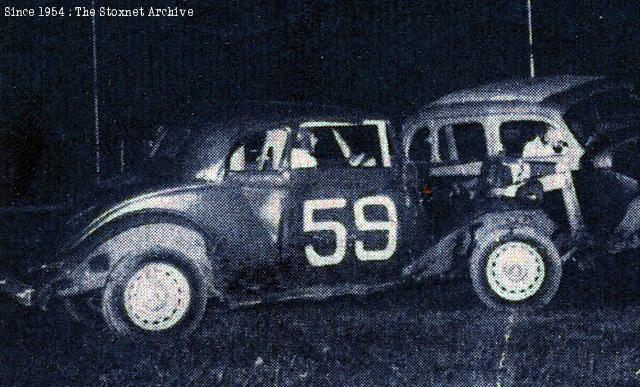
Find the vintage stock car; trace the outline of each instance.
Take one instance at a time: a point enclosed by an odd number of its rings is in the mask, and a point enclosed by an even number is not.
[[[595,259],[640,248],[640,194],[638,184],[640,177],[640,100],[631,84],[599,77],[564,75],[498,82],[449,94],[431,103],[406,121],[403,134],[409,158],[429,165],[428,169],[418,168],[419,173],[427,173],[421,180],[429,182],[434,194],[430,204],[432,210],[459,217],[478,216],[475,212],[500,214],[498,208],[518,206],[521,210],[512,220],[500,215],[502,227],[517,229],[531,220],[525,220],[522,211],[540,210],[551,228],[536,227],[537,235],[541,233],[553,243],[552,254],[560,254],[561,263],[571,259],[588,266]],[[527,248],[521,244],[508,243],[497,247],[493,239],[500,239],[501,231],[496,234],[475,234],[475,246],[469,265],[474,288],[486,303],[496,306],[503,304],[503,299],[518,301],[529,295],[529,291],[513,293],[510,278],[517,278],[489,268],[504,267],[503,251],[513,250],[519,257],[538,262],[539,256],[524,253]],[[536,263],[537,270],[547,276],[560,274]],[[424,154],[425,147],[418,144],[429,144],[431,152]],[[538,287],[534,276],[533,289]],[[617,270],[626,270],[618,264]],[[442,222],[449,218],[440,216]]]
[[[432,103],[406,121],[399,135],[385,117],[332,107],[283,104],[237,106],[231,113],[190,127],[167,127],[161,130],[145,163],[127,186],[90,204],[71,219],[53,260],[61,262],[41,286],[30,286],[7,276],[0,281],[0,289],[24,304],[44,307],[61,302],[77,318],[97,317],[119,336],[146,339],[184,337],[197,328],[206,310],[294,299],[320,299],[343,294],[363,294],[405,284],[464,268],[481,300],[493,308],[523,311],[542,306],[552,299],[560,282],[563,261],[582,254],[586,245],[594,255],[638,248],[638,140],[637,115],[623,122],[602,121],[599,105],[615,111],[619,106],[637,111],[637,100],[628,85],[592,77],[565,76],[506,82],[451,94]],[[615,186],[602,194],[580,184],[590,179]],[[623,101],[618,106],[599,102],[601,98]],[[593,216],[605,206],[608,216]]]

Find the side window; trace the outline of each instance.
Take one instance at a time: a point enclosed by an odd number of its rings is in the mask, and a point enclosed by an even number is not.
[[[484,127],[479,123],[461,123],[443,126],[438,130],[438,138],[439,154],[440,160],[444,162],[448,161],[467,162],[481,161],[487,157],[487,146]]]
[[[411,139],[411,143],[409,149],[409,158],[411,161],[426,162],[431,161],[431,155],[432,147],[429,138],[430,132],[428,127],[425,127],[418,129]]]
[[[288,130],[284,129],[277,129],[265,132],[256,132],[251,134],[238,143],[233,149],[230,155],[228,163],[228,170],[233,172],[254,171],[274,171],[280,168],[286,146],[288,135]]]
[[[513,121],[506,121],[501,124],[499,130],[501,143],[506,156],[514,157],[518,158],[522,157],[527,158],[546,157],[550,156],[561,155],[569,145],[563,133],[553,128],[546,123],[541,121],[525,120],[515,120]]]
[[[547,127],[545,123],[537,121],[506,121],[501,124],[499,129],[502,146],[506,156],[515,157],[522,157],[525,145],[543,136]]]
[[[389,167],[390,163],[385,129],[374,125],[345,125],[341,126],[328,126],[300,128],[291,155],[291,169],[313,168],[368,167]]]

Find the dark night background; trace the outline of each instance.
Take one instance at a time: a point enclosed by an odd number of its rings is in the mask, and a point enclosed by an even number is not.
[[[497,79],[528,76],[526,0],[466,1],[203,1],[96,1],[96,5],[120,8],[175,6],[195,9],[193,18],[96,18],[101,174],[96,177],[92,18],[11,18],[0,16],[0,214],[5,230],[35,242],[73,207],[68,203],[92,186],[135,168],[145,142],[162,123],[183,121],[236,100],[286,100],[343,105],[381,112],[398,119],[447,92]],[[557,296],[547,309],[531,315],[505,315],[483,307],[467,284],[439,284],[360,299],[345,298],[321,304],[293,303],[207,316],[202,333],[178,349],[142,352],[114,342],[103,332],[68,324],[56,312],[37,314],[0,299],[0,384],[46,385],[274,385],[510,385],[633,385],[640,380],[639,295],[620,285],[637,279],[637,271],[621,280],[572,276],[571,267]],[[604,74],[640,81],[640,4],[636,1],[533,1],[534,49],[537,74]],[[3,246],[1,260],[20,266],[19,252]],[[5,0],[1,6],[38,7],[40,1]],[[50,6],[91,6],[91,1],[55,0]],[[637,256],[627,256],[621,264],[637,263]]]
[[[101,168],[102,180],[120,172],[122,162],[130,169],[141,153],[140,145],[160,123],[175,121],[234,100],[287,100],[344,105],[378,111],[398,117],[449,91],[500,78],[528,75],[526,4],[524,0],[437,2],[365,1],[248,1],[244,2],[160,1],[152,2],[118,1],[109,2],[97,1],[96,5],[121,8],[174,6],[194,8],[194,18],[96,18]],[[2,187],[0,206],[63,202],[95,178],[94,91],[92,56],[92,19],[72,17],[62,18],[0,18],[0,135],[7,151],[2,152]],[[537,74],[605,74],[637,79],[640,60],[640,7],[633,0],[614,5],[608,1],[533,2],[534,40]],[[91,6],[91,1],[62,1],[57,6]],[[20,0],[14,7],[37,7],[40,2]]]

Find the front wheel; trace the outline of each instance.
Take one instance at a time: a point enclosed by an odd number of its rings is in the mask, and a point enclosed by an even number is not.
[[[481,236],[471,256],[469,268],[474,289],[483,302],[494,309],[509,310],[528,310],[538,308],[547,304],[557,292],[560,282],[562,271],[561,259],[555,246],[551,240],[534,229],[527,227],[499,229]]]
[[[120,336],[140,340],[168,340],[185,338],[198,327],[203,317],[207,300],[207,294],[202,276],[195,265],[175,252],[160,251],[152,254],[123,258],[114,268],[104,289],[102,300],[102,310],[104,319],[110,329]]]

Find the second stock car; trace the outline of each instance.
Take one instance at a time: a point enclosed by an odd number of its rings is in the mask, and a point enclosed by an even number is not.
[[[480,187],[471,198],[462,196],[467,174],[460,175],[459,186],[439,184],[439,165],[433,162],[432,144],[407,125],[400,139],[387,118],[339,108],[272,103],[264,105],[238,106],[230,115],[183,127],[167,127],[160,131],[147,159],[129,185],[103,200],[97,200],[70,220],[67,235],[54,258],[62,263],[42,286],[28,286],[7,277],[0,282],[0,289],[25,304],[45,307],[61,301],[75,318],[99,317],[116,335],[141,339],[184,337],[198,327],[206,310],[294,299],[321,299],[344,294],[364,294],[448,273],[454,268],[468,267],[476,291],[486,304],[499,309],[528,310],[545,305],[555,294],[561,278],[563,257],[556,237],[559,226],[544,209],[513,198],[485,194],[499,188],[488,174],[480,174],[475,182]]]
[[[640,240],[640,99],[631,83],[595,76],[558,75],[496,82],[470,89],[457,91],[436,100],[405,121],[404,133],[407,155],[413,161],[427,163],[429,167],[421,180],[429,182],[434,193],[428,204],[432,210],[453,216],[439,218],[441,227],[454,227],[459,217],[472,217],[479,213],[499,214],[505,209],[517,207],[524,211],[536,209],[548,215],[554,227],[535,231],[553,242],[552,253],[561,255],[561,261],[575,260],[580,267],[597,267],[601,276],[614,278],[634,267],[632,262],[626,261],[620,253],[638,251]],[[495,242],[504,239],[503,230],[486,234],[476,234],[476,253],[471,255],[469,267],[474,286],[481,298],[488,304],[501,305],[504,298],[515,301],[526,299],[529,292],[519,293],[503,279],[501,272],[488,269],[496,265],[502,267],[503,251],[527,251],[527,247],[519,244]],[[512,218],[499,216],[502,229],[518,228],[531,221],[521,216]],[[547,277],[560,274],[548,265],[536,268]],[[640,280],[635,276],[629,285],[637,289]],[[426,146],[434,151],[425,153]]]

